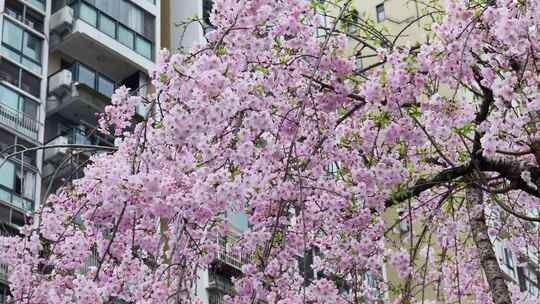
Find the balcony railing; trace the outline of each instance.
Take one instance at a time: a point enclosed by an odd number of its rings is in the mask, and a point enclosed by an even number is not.
[[[113,142],[104,137],[99,135],[99,133],[95,131],[86,131],[82,129],[74,127],[64,127],[61,131],[59,135],[53,138],[46,143],[47,146],[62,145],[85,145],[108,146],[112,146]],[[55,162],[64,157],[68,153],[69,147],[57,147],[55,148],[46,149],[44,157],[44,160],[50,162]],[[89,153],[85,153],[83,154],[89,155]]]
[[[30,211],[34,210],[34,203],[32,200],[24,198],[19,194],[16,193],[12,190],[2,186],[0,186],[0,201],[4,202],[13,207],[15,207],[21,210]]]
[[[235,291],[234,292],[234,287],[231,281],[224,277],[217,274],[213,272],[210,272],[209,275],[208,289],[214,289],[226,294],[232,295]]]
[[[219,292],[209,292],[208,295],[209,304],[224,304],[224,294]]]
[[[90,131],[86,131],[82,129],[74,127],[65,127],[61,132],[61,136],[66,136],[68,139],[68,144],[93,145],[104,145],[111,146],[112,142],[103,137],[99,135],[100,133],[94,130]]]
[[[217,260],[220,261],[237,269],[240,270],[243,265],[249,262],[249,256],[240,249],[234,246],[234,239],[229,238],[228,240],[222,239],[219,241],[220,245],[220,248],[218,252]]]
[[[9,269],[8,264],[2,263],[0,263],[0,281],[6,281],[7,283],[8,279]]]
[[[38,138],[40,123],[34,118],[24,113],[0,103],[0,122],[8,127],[13,129],[35,140],[39,139]]]

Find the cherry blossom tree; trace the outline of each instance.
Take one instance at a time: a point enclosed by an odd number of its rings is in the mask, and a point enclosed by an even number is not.
[[[424,14],[405,26],[398,35],[390,35],[369,20],[353,17],[351,1],[262,0],[216,0],[211,20],[216,30],[207,34],[208,42],[183,55],[161,51],[157,67],[152,73],[156,93],[146,98],[130,96],[128,90],[118,89],[102,121],[102,129],[119,137],[115,153],[95,155],[84,176],[49,198],[20,236],[0,239],[0,258],[17,270],[10,274],[12,303],[112,303],[117,300],[134,303],[199,303],[193,292],[198,274],[209,267],[219,250],[218,239],[229,234],[225,211],[246,212],[250,227],[235,245],[251,257],[235,280],[235,293],[227,303],[352,303],[377,302],[364,280],[367,273],[376,277],[385,295],[399,303],[537,303],[505,280],[492,244],[498,239],[523,262],[526,248],[540,249],[537,217],[531,211],[539,208],[540,164],[539,112],[540,108],[540,0],[450,1],[441,9],[426,3]],[[321,275],[307,282],[297,258],[316,251],[312,268]],[[419,23],[430,26],[425,42],[409,42],[406,31]],[[132,126],[134,105],[145,102],[149,116]],[[373,63],[358,70],[354,63],[359,56]],[[396,270],[399,280],[386,279],[384,271]],[[91,255],[97,260],[93,267],[81,272]],[[401,223],[410,227],[404,235],[394,231]],[[352,52],[351,41],[359,45]]]

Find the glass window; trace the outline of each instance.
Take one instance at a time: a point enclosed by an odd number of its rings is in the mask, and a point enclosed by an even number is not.
[[[14,91],[2,85],[0,85],[0,103],[12,109],[17,110],[19,109],[19,95]]]
[[[8,207],[2,204],[0,204],[0,221],[3,222],[7,222],[7,223],[11,222],[11,208]],[[11,202],[11,193],[0,188],[0,200],[7,202]],[[0,294],[0,298],[0,303],[7,303],[2,301],[1,300],[3,299],[7,300],[7,293],[6,295]],[[4,291],[0,290],[0,293]]]
[[[78,81],[92,88],[95,88],[96,78],[94,77],[96,77],[95,73],[91,70],[82,65],[78,65]]]
[[[41,47],[42,47],[41,43],[41,39],[38,38],[33,35],[26,32],[24,33],[24,37],[23,54],[25,55],[29,58],[34,60],[37,62],[41,62]]]
[[[10,189],[14,189],[14,182],[15,168],[15,164],[10,162],[5,162],[0,169],[0,185],[1,185]]]
[[[380,22],[384,21],[385,19],[385,14],[384,3],[382,3],[376,6],[376,13],[377,21]]]
[[[14,210],[12,210],[12,217],[11,222],[16,225],[19,226],[24,226],[25,222],[24,218],[24,214],[18,211]]]
[[[36,181],[35,173],[28,170],[25,170],[21,172],[20,167],[17,171],[15,178],[15,182],[16,186],[15,193],[29,199],[34,200],[34,196]]]
[[[15,142],[15,136],[9,132],[5,131],[0,128],[0,151],[2,151],[5,153],[11,153],[15,151],[13,145]]]
[[[41,73],[41,64],[42,40],[39,38],[29,33],[23,31],[20,27],[5,19],[3,34],[3,45],[2,50],[8,57],[17,62],[19,62],[29,69],[39,74]]]
[[[137,36],[136,39],[136,49],[135,47],[136,52],[140,54],[149,59],[152,59],[152,44],[146,40],[141,37]]]
[[[30,0],[30,4],[31,3],[37,8],[43,11],[45,10],[45,4],[44,0]]]
[[[37,151],[33,150],[35,151],[24,151],[23,156],[24,162],[34,166],[36,166],[36,163]],[[26,149],[26,148],[30,148],[35,147],[35,145],[28,142],[19,138],[18,137],[17,142],[20,147],[18,146],[15,151],[22,151]],[[30,101],[28,101],[34,104],[36,103]],[[26,107],[26,102],[25,105]]]
[[[16,50],[20,50],[22,45],[23,36],[23,32],[22,28],[21,28],[10,21],[6,19],[5,19],[3,31],[3,37],[2,41],[6,44],[16,49]]]
[[[134,48],[134,34],[131,30],[121,25],[118,28],[118,40],[123,44],[132,49]]]
[[[23,108],[22,110],[24,114],[28,117],[33,119],[37,119],[37,117],[39,105],[35,102],[27,98],[24,98]]]
[[[19,69],[17,66],[6,60],[1,60],[0,58],[0,80],[3,80],[8,82],[16,86],[18,86],[19,78]]]
[[[246,231],[248,228],[248,220],[247,216],[244,212],[234,213],[227,211],[227,216],[233,227],[240,231]]]
[[[144,31],[143,35],[152,41],[156,40],[155,39],[155,18],[154,16],[150,14],[145,12],[144,17]]]
[[[121,0],[120,2],[119,19],[122,23],[137,32],[142,34],[144,31],[144,15],[142,10],[136,6],[135,6],[130,2],[125,0]]]
[[[117,18],[120,13],[121,13],[121,9],[120,6],[122,1],[100,0],[94,0],[92,4],[99,10],[110,16],[110,17]]]
[[[207,26],[212,26],[212,24],[210,20],[210,17],[213,6],[213,1],[211,0],[203,0],[203,20]]]
[[[21,83],[20,87],[25,91],[39,98],[40,94],[40,86],[41,82],[40,78],[33,75],[23,70],[22,69]]]
[[[25,24],[26,24],[31,27],[40,32],[43,32],[43,28],[44,24],[43,16],[38,13],[34,12],[33,10],[27,9],[26,13]]]
[[[9,48],[5,45],[2,45],[2,51],[7,57],[16,62],[20,62],[21,56],[16,52]]]
[[[84,3],[81,3],[79,13],[79,17],[86,22],[95,27],[97,26],[97,11],[93,8]]]
[[[98,91],[103,94],[109,97],[111,97],[114,91],[114,83],[111,81],[103,77],[99,77],[98,80]]]
[[[23,19],[22,14],[23,16],[24,7],[21,3],[15,0],[6,0],[4,9],[6,14],[16,19],[21,20]]]
[[[41,69],[41,65],[36,63],[35,62],[24,57],[23,56],[21,64],[24,66],[35,73],[40,74],[41,74],[42,70]]]
[[[114,20],[102,14],[100,15],[99,24],[99,30],[103,32],[113,38],[117,37],[116,36],[116,25]]]
[[[66,5],[66,1],[64,0],[53,0],[52,2],[52,6],[51,13],[53,14],[59,10],[65,7]]]

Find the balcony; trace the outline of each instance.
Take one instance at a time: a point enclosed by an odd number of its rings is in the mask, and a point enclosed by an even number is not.
[[[58,71],[50,76],[48,82],[48,94],[50,97],[47,102],[47,116],[58,114],[67,119],[74,121],[78,121],[83,120],[96,126],[97,122],[95,112],[102,112],[109,101],[116,87],[115,82],[108,77],[78,62],[75,62],[70,65]]]
[[[35,118],[15,109],[13,109],[5,105],[0,103],[0,123],[6,127],[11,129],[33,140],[37,141],[39,138],[39,130],[41,125]]]
[[[49,146],[66,145],[88,145],[111,146],[113,145],[111,141],[101,136],[95,131],[88,132],[80,128],[66,127],[60,132],[62,133],[45,144]],[[62,147],[56,147],[54,148],[45,149],[44,156],[44,161],[50,163],[57,163],[63,160],[67,154],[71,152],[74,148]],[[91,151],[85,151],[80,154],[85,158],[89,158]]]
[[[135,31],[108,15],[97,7],[84,0],[71,0],[69,6],[65,6],[54,13],[50,18],[51,42],[52,50],[59,51],[95,67],[99,70],[103,71],[117,79],[124,79],[138,70],[146,71],[153,67],[153,62],[155,51],[154,43]]]
[[[217,255],[216,260],[216,271],[229,274],[237,275],[241,275],[241,269],[243,265],[249,262],[249,257],[240,249],[234,246],[235,239],[233,237],[229,237],[226,239],[222,238],[219,242],[220,248]]]

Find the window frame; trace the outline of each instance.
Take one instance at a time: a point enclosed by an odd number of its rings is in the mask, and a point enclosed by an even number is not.
[[[16,62],[8,57],[2,57],[0,60],[0,66],[5,63],[1,62],[5,59],[6,64],[12,66],[16,73],[15,77],[14,82],[7,79],[2,79],[2,76],[0,76],[0,82],[7,84],[11,87],[16,88],[20,93],[33,99],[41,104],[41,97],[42,77],[34,72],[29,70],[21,64]],[[39,82],[39,86],[32,90],[25,89],[23,80],[28,77],[32,77],[36,79],[33,79]]]
[[[12,5],[7,0],[5,3],[5,14],[15,20],[32,30],[42,35],[46,34],[45,33],[45,18],[44,11],[38,10],[35,5],[33,5],[31,1],[40,1],[38,0],[30,0],[30,3],[26,3],[25,1],[9,0],[10,2],[14,2],[14,4],[19,6],[20,12],[17,7],[10,6]],[[10,13],[15,13],[15,16],[14,16]]]
[[[75,15],[77,19],[81,20],[125,46],[131,49],[136,53],[149,60],[154,61],[156,54],[155,48],[156,38],[156,17],[134,3],[127,0],[121,0],[120,4],[129,6],[133,9],[139,11],[142,15],[141,32],[122,21],[120,16],[113,16],[105,11],[101,8],[86,0],[72,0],[67,3],[75,11]],[[82,6],[85,6],[93,10],[96,14],[95,23],[81,18],[80,11]],[[102,31],[101,20],[104,16],[109,21],[113,21],[115,26],[114,33],[114,38],[112,35],[111,37],[112,31]],[[150,56],[149,58],[145,52],[139,52],[140,48],[137,48],[137,39],[138,39],[150,44],[151,48]],[[125,40],[120,40],[120,29],[121,27],[132,36],[128,38],[132,41],[128,42]],[[148,34],[146,33],[147,25],[146,23],[147,17],[152,18],[152,33]]]
[[[386,20],[385,7],[384,2],[381,3],[375,6],[375,9],[377,22],[382,22]],[[381,15],[382,13],[382,17]]]
[[[37,180],[37,172],[29,167],[16,162],[11,161],[7,161],[6,164],[9,163],[13,164],[14,170],[12,175],[13,182],[12,189],[5,185],[0,184],[0,191],[5,193],[9,195],[9,200],[0,197],[0,202],[4,202],[5,205],[18,211],[23,213],[34,210],[36,196]],[[24,175],[28,172],[34,175],[34,180],[32,192],[32,198],[25,196],[24,181]],[[17,175],[22,168],[22,178],[20,183],[21,189],[17,191]],[[0,168],[1,171],[4,168]],[[20,203],[16,203],[19,201]],[[20,193],[16,192],[19,191]]]
[[[42,75],[43,71],[43,60],[44,40],[41,36],[34,33],[26,28],[25,26],[21,25],[19,21],[15,20],[10,16],[8,16],[3,18],[1,43],[3,56],[6,57],[17,63],[33,73],[38,75]],[[22,31],[21,39],[19,49],[12,45],[6,42],[5,37],[7,27],[7,23],[14,27]],[[39,59],[37,60],[31,57],[25,53],[25,42],[28,41],[26,37],[30,36],[38,41],[39,41],[39,52],[37,52]],[[28,66],[29,65],[24,64],[24,60],[27,60],[35,65],[39,67],[39,71]],[[11,53],[18,56],[18,60],[15,60],[11,55],[4,52],[4,48]]]
[[[17,111],[22,115],[19,116],[26,116],[31,119],[38,121],[40,116],[39,110],[41,103],[34,98],[20,92],[14,88],[4,82],[0,81],[0,87],[10,91],[17,95],[17,107],[13,108],[6,104],[0,100],[0,104],[7,107]],[[37,109],[34,117],[33,117],[25,112],[27,103],[32,103],[37,106]]]

